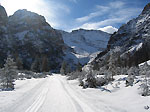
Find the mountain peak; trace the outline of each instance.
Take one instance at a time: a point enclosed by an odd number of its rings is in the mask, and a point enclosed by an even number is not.
[[[17,30],[16,28],[17,32],[19,30],[19,31],[23,29],[20,29],[20,26],[24,26],[24,29],[23,30],[32,28],[33,29],[46,28],[51,29],[51,26],[47,23],[45,18],[43,17],[45,16],[42,16],[36,13],[29,11],[25,9],[20,10],[16,11],[13,15],[9,17],[9,25],[12,25],[10,26],[15,27],[17,24],[18,28]]]
[[[148,12],[150,12],[150,3],[149,3],[144,7],[144,11],[143,9],[142,14],[144,14]]]
[[[27,19],[30,20],[28,19],[33,20],[37,20],[38,19],[40,21],[46,21],[44,17],[36,13],[29,11],[25,9],[21,9],[23,10],[19,10],[14,13],[15,14],[10,17],[13,17],[24,20],[25,19]]]
[[[6,24],[6,23],[8,19],[8,17],[6,11],[4,7],[0,5],[0,25]]]

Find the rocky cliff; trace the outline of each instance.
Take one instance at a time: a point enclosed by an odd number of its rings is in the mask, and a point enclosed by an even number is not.
[[[63,60],[64,55],[65,57],[64,51],[69,48],[65,45],[61,35],[58,31],[52,28],[46,21],[44,17],[35,13],[25,10],[19,10],[15,12],[12,16],[8,17],[4,7],[0,6],[0,59],[1,67],[4,63],[4,61],[8,55],[10,55],[16,59],[16,58],[20,58],[21,59],[23,63],[23,67],[26,69],[30,69],[32,64],[36,59],[37,57],[40,62],[41,64],[43,59],[43,58],[47,57],[48,61],[48,66],[49,70],[58,69],[60,68],[60,65]]]
[[[95,63],[102,63],[107,60],[108,57],[111,51],[115,51],[117,48],[119,53],[119,58],[122,62],[122,66],[135,66],[141,63],[150,59],[150,52],[149,54],[150,46],[150,8],[150,3],[148,4],[147,4],[142,12],[138,17],[131,20],[128,23],[121,26],[118,31],[111,36],[106,50],[98,55],[96,59],[93,61],[93,65],[97,64]],[[104,65],[100,64],[99,65],[99,67]]]

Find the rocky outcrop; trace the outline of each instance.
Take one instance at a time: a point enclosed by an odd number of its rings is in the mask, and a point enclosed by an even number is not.
[[[22,60],[24,69],[30,69],[32,65],[33,62],[38,59],[39,60],[41,65],[38,66],[42,66],[42,60],[46,57],[47,57],[49,70],[59,70],[61,64],[63,60],[64,52],[65,50],[69,48],[64,43],[61,34],[56,30],[51,27],[46,21],[44,17],[35,13],[25,10],[19,10],[12,15],[13,16],[7,17],[7,15],[5,10],[1,5],[0,8],[0,21],[3,26],[1,24],[0,29],[0,40],[0,61],[1,67],[4,63],[4,61],[10,53],[16,60],[18,57]],[[38,72],[40,71],[39,69]]]
[[[150,3],[149,3],[144,7],[144,11],[143,9],[142,14],[145,14],[150,13]]]
[[[8,17],[6,11],[4,7],[0,5],[0,25],[6,25],[7,21],[8,21]]]

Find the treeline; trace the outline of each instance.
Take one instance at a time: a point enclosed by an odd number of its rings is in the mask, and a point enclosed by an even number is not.
[[[48,61],[48,58],[46,54],[42,54],[44,55],[36,55],[35,58],[34,58],[30,60],[31,64],[32,65],[28,64],[28,66],[30,65],[29,69],[26,70],[29,70],[30,70],[34,72],[49,72],[51,68],[50,63],[50,61]],[[11,57],[14,58],[15,63],[16,61],[16,65],[19,71],[20,70],[24,70],[29,67],[25,67],[27,66],[26,65],[25,63],[24,65],[24,59],[20,58],[18,54],[16,54]]]
[[[24,78],[31,79],[32,77],[35,78],[43,78],[47,76],[45,75],[50,75],[52,74],[48,71],[50,71],[48,67],[48,61],[46,56],[43,57],[41,61],[37,56],[35,59],[35,60],[32,65],[31,68],[32,71],[26,70],[23,69],[23,64],[22,60],[18,57],[14,60],[12,57],[12,56],[9,55],[5,61],[5,62],[4,66],[0,69],[0,89],[3,90],[13,90],[14,88],[14,84],[15,80],[19,79],[23,80]],[[43,73],[40,73],[41,72]]]

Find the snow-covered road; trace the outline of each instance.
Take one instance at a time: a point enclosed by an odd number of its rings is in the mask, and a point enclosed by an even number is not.
[[[74,92],[70,87],[66,80],[61,76],[57,75],[58,76],[54,76],[49,79],[49,86],[47,86],[49,91],[48,91],[46,99],[41,107],[38,112],[63,112],[61,111],[66,112],[93,112],[93,111],[89,106],[82,102],[81,102],[79,98],[74,95]]]
[[[53,75],[46,78],[40,79],[30,79],[16,82],[16,89],[15,91],[5,92],[0,92],[0,112],[132,112],[136,110],[138,111],[135,112],[145,112],[147,111],[143,109],[144,105],[139,106],[140,103],[145,102],[149,102],[148,99],[140,99],[140,96],[136,95],[134,92],[128,93],[124,95],[122,94],[131,88],[125,88],[118,92],[111,93],[107,92],[102,92],[98,89],[80,89],[82,88],[78,86],[78,81],[74,80],[75,81],[70,81],[66,80],[66,77],[56,74]],[[132,105],[132,104],[136,105],[137,104],[139,109],[138,110],[133,106]],[[139,97],[139,101],[133,101]],[[133,94],[134,94],[134,96],[128,97]],[[131,101],[129,102],[127,104],[127,101]]]

